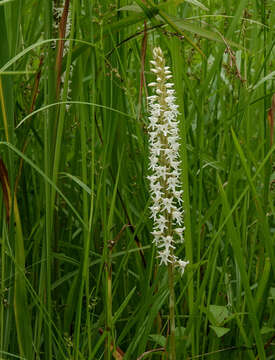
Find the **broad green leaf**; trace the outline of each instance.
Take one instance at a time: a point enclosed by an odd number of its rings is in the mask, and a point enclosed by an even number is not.
[[[184,335],[186,328],[184,327],[176,327],[175,330],[175,336],[179,338],[182,338],[183,334]]]
[[[156,334],[151,334],[150,333],[149,338],[157,344],[164,347],[166,343],[166,338],[164,336]]]
[[[118,11],[130,11],[142,13],[142,9],[137,5],[133,4],[131,5],[127,5],[122,7],[117,10]]]
[[[194,24],[187,20],[176,18],[178,17],[171,17],[170,15],[170,19],[174,21],[173,22],[177,24],[177,26],[181,29],[211,40],[230,45],[230,46],[238,48],[245,50],[243,46],[223,37],[219,34],[215,32],[201,27]]]
[[[231,330],[228,328],[221,327],[215,326],[210,325],[210,329],[211,327],[213,331],[214,329],[214,331],[219,338],[223,336]]]
[[[212,316],[214,318],[215,324],[221,324],[228,318],[230,314],[228,310],[225,306],[214,305],[210,305],[208,310],[209,312]]]

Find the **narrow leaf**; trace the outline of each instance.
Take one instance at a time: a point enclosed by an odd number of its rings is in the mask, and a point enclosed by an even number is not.
[[[120,316],[127,305],[132,297],[136,289],[136,287],[134,287],[127,296],[123,302],[120,307],[116,312],[113,317],[113,324],[117,321]]]
[[[253,90],[254,90],[259,87],[259,86],[265,82],[270,80],[274,80],[275,76],[275,71],[272,72],[263,78],[255,85],[254,84]]]
[[[187,2],[191,4],[200,8],[205,11],[209,11],[209,9],[204,5],[200,2],[196,0],[185,0],[185,2]]]

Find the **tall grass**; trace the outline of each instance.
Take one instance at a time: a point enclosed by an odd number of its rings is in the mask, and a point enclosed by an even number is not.
[[[0,140],[1,218],[0,331],[0,359],[167,359],[169,354],[169,296],[167,267],[159,265],[152,242],[149,192],[146,177],[148,173],[148,117],[146,97],[151,90],[145,85],[152,80],[149,63],[154,46],[161,46],[172,69],[180,112],[181,151],[185,214],[185,243],[177,253],[190,261],[183,277],[175,276],[176,359],[273,359],[275,338],[274,219],[274,100],[274,40],[275,4],[273,0],[183,1],[72,1],[2,0],[0,4]]]

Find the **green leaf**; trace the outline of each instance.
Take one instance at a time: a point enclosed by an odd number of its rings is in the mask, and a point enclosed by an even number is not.
[[[0,6],[13,1],[15,0],[1,0],[0,2]]]
[[[247,302],[249,314],[249,319],[251,323],[251,329],[252,329],[258,352],[260,357],[265,358],[265,353],[263,341],[260,332],[259,324],[256,316],[254,298],[253,298],[246,269],[245,261],[245,257],[243,254],[243,249],[241,246],[239,233],[236,228],[232,218],[232,213],[230,213],[230,206],[228,200],[227,195],[222,184],[221,179],[217,173],[217,179],[223,205],[224,216],[228,216],[230,214],[229,220],[227,224],[227,230],[231,240],[232,249],[237,263],[240,270],[240,275],[242,280],[242,284],[244,288]]]
[[[196,0],[185,0],[185,2],[187,2],[198,7],[202,9],[202,10],[209,11],[209,9],[200,2]]]
[[[222,43],[245,50],[241,45],[234,42],[228,39],[223,38],[222,36],[215,32],[195,25],[189,21],[187,20],[180,19],[176,17],[173,17],[169,16],[170,19],[182,30],[187,31],[200,36],[204,38]]]
[[[91,190],[85,183],[75,176],[65,172],[62,172],[59,174],[64,175],[68,177],[72,180],[77,184],[85,191],[90,195],[91,195]]]
[[[158,7],[154,6],[154,4],[150,4],[150,6],[148,7],[140,0],[136,0],[136,1],[140,7],[144,12],[149,19],[153,18],[153,17],[159,13],[159,11]]]
[[[113,324],[115,323],[127,305],[132,297],[132,296],[134,293],[136,289],[136,287],[134,287],[127,296],[123,302],[120,307],[116,312],[113,317]]]
[[[7,146],[9,148],[14,152],[33,168],[37,173],[41,175],[43,179],[55,189],[55,190],[63,199],[68,205],[74,213],[80,222],[85,226],[87,226],[86,225],[81,217],[69,200],[60,190],[53,182],[49,177],[47,177],[45,173],[37,166],[27,157],[13,145],[7,142],[0,141],[0,148],[3,144],[3,146]]]
[[[273,287],[271,287],[270,290],[270,295],[269,299],[275,300],[275,288]]]
[[[255,85],[254,84],[253,90],[254,90],[258,87],[265,82],[269,80],[274,80],[275,76],[275,71],[272,72],[263,78]]]
[[[179,338],[182,338],[185,333],[186,328],[184,327],[176,327],[175,330],[175,336]]]
[[[267,327],[264,326],[261,330],[262,331],[260,331],[262,335],[265,334],[272,332],[274,333],[275,332],[275,328],[271,328]]]
[[[21,216],[16,197],[12,192],[12,188],[9,183],[7,175],[6,178],[7,185],[6,186],[10,205],[11,207],[11,198],[13,203],[14,220],[15,224],[14,251],[14,260],[15,264],[14,273],[14,283],[10,285],[14,287],[13,302],[14,317],[17,333],[17,339],[20,355],[29,359],[33,358],[33,344],[31,321],[25,277],[25,256],[24,237],[21,222]],[[2,80],[0,76],[0,116],[1,128],[4,123],[5,136],[7,141],[12,138],[14,113],[13,98],[13,84],[8,76]],[[6,26],[7,25],[4,8],[0,6],[0,68],[5,63],[9,55],[9,49],[8,34]],[[12,163],[12,158],[10,155],[10,160]]]
[[[273,248],[273,244],[270,233],[269,228],[269,224],[268,224],[265,212],[261,204],[260,195],[259,197],[258,192],[251,176],[250,171],[246,157],[238,139],[232,127],[231,129],[232,135],[235,146],[240,157],[241,162],[247,177],[248,182],[252,191],[254,200],[258,214],[259,220],[260,221],[262,234],[264,239],[266,248],[269,254],[272,266],[274,272],[275,257]]]
[[[166,343],[166,338],[164,336],[156,334],[152,334],[148,336],[150,337],[149,338],[157,344],[164,347]]]
[[[258,286],[255,298],[256,313],[257,313],[266,305],[263,303],[264,293],[268,285],[269,277],[270,279],[271,265],[270,258],[267,258],[266,257],[264,266],[261,277],[258,283]]]
[[[138,6],[133,4],[131,5],[127,5],[122,7],[117,10],[118,11],[130,11],[142,13],[142,9]]]
[[[210,326],[214,331],[219,338],[223,336],[231,330],[228,328],[214,326],[210,325]]]
[[[131,5],[126,5],[118,9],[117,11],[127,11],[142,12],[141,8],[138,6],[133,4]],[[209,9],[204,5],[200,2],[196,0],[185,0],[186,3],[187,2],[189,3],[200,8],[205,11],[209,11]],[[172,4],[167,3],[159,4],[158,7],[161,8],[172,5],[179,5],[179,4],[184,2],[184,1],[176,1],[176,2],[173,0]]]
[[[230,315],[228,309],[224,306],[214,305],[210,305],[208,310],[211,315],[213,315],[210,317],[214,318],[214,323],[218,325],[218,324],[222,324],[229,316]],[[211,319],[210,320],[211,322]]]

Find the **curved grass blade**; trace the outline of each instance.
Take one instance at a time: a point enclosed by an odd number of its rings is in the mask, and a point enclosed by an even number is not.
[[[21,120],[19,124],[15,127],[18,128],[28,119],[34,115],[38,113],[48,109],[52,107],[57,106],[61,104],[74,104],[85,105],[94,106],[99,108],[103,108],[117,113],[130,118],[133,119],[135,119],[135,117],[128,114],[120,111],[116,109],[106,106],[98,104],[88,102],[80,101],[61,101],[46,105],[45,106],[38,109],[29,114]]]
[[[227,44],[233,47],[248,51],[243,46],[230,40],[226,38],[224,38],[217,32],[212,31],[195,25],[191,23],[188,20],[180,19],[179,18],[170,16],[171,21],[173,21],[179,28],[207,39],[222,43]]]
[[[86,227],[87,227],[87,225],[74,207],[69,200],[61,191],[52,181],[51,179],[46,176],[44,172],[27,157],[19,150],[14,146],[11,144],[7,142],[0,141],[0,146],[2,145],[6,146],[12,150],[19,156],[25,160],[28,164],[36,170],[36,172],[40,174],[45,181],[49,183],[68,205],[73,212],[81,223]]]

